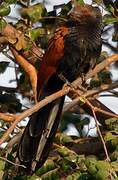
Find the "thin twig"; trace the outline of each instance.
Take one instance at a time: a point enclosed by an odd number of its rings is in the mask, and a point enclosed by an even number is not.
[[[91,126],[90,128],[88,123],[88,130],[86,134],[83,136],[87,137],[91,129],[92,130],[96,128],[96,126],[92,127]]]
[[[118,115],[114,113],[109,112],[101,109],[97,107],[94,107],[96,112],[100,112],[111,117],[118,118]]]
[[[106,146],[105,142],[101,133],[98,123],[97,119],[94,108],[92,108],[93,115],[96,123],[97,130],[103,145],[106,156],[106,160],[109,161],[110,161],[110,160]]]
[[[15,163],[14,163],[11,161],[3,157],[0,157],[0,159],[9,163],[15,166],[17,166],[21,167],[26,168],[26,166]]]
[[[88,90],[86,93],[82,94],[80,95],[82,95],[86,98],[90,97],[94,97],[93,96],[105,91],[107,91],[111,89],[117,88],[118,86],[118,82],[113,83],[108,85],[103,85],[99,88],[92,90]],[[66,112],[67,111],[80,102],[81,98],[80,100],[80,97],[77,97],[74,99],[68,104],[64,106],[63,112]],[[117,119],[118,117],[118,115],[114,114]],[[113,114],[109,114],[107,115],[113,116]]]

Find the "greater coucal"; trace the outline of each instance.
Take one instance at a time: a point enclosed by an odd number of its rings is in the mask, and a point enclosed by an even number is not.
[[[86,73],[90,68],[94,67],[96,60],[100,55],[101,51],[101,42],[102,20],[102,16],[100,11],[98,7],[93,7],[90,5],[78,5],[72,9],[69,13],[70,18],[64,25],[57,29],[53,38],[49,41],[47,49],[44,55],[39,69],[38,76],[38,86],[37,90],[38,94],[38,101],[55,92],[61,89],[64,83],[59,77],[61,73],[70,83],[74,80],[79,76]],[[26,171],[31,174],[38,168],[41,167],[47,158],[57,129],[58,127],[61,113],[64,102],[64,97],[61,97],[56,100],[50,103],[31,116],[29,121],[21,138],[19,145],[17,154],[19,161],[27,167]]]

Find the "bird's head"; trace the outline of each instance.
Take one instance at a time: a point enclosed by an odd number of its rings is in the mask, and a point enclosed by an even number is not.
[[[91,22],[91,24],[96,22],[97,21],[101,21],[102,17],[100,9],[98,7],[94,7],[90,5],[84,4],[86,5],[78,5],[72,8],[72,9],[68,14],[72,19],[73,20],[78,23],[84,24],[87,23]]]

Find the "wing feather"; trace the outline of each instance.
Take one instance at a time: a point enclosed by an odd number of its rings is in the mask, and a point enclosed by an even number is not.
[[[64,27],[62,27],[58,29],[57,30],[54,36],[49,42],[48,47],[43,57],[40,67],[38,75],[38,87],[39,85],[38,90],[39,88],[41,92],[43,88],[43,87],[47,82],[52,75],[55,74],[58,66],[58,62],[60,61],[64,54],[64,45],[65,37],[69,32],[68,33],[68,28]]]

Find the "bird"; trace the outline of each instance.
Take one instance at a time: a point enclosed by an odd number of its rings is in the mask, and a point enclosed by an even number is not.
[[[38,71],[37,90],[37,98],[39,102],[46,97],[62,89],[64,82],[60,77],[61,74],[69,83],[74,81],[77,77],[80,77],[94,67],[100,55],[101,51],[102,44],[101,37],[103,27],[102,22],[102,15],[99,8],[91,5],[85,4],[83,5],[77,5],[73,7],[68,14],[68,20],[64,24],[57,28],[55,32],[53,37],[49,41],[45,53],[43,57]],[[42,167],[42,166],[48,157],[51,148],[60,120],[62,109],[64,104],[65,96],[62,96],[43,107],[33,114],[32,114],[19,142],[17,153],[17,158],[21,165],[25,165],[25,173],[30,175],[34,173],[38,168]]]

